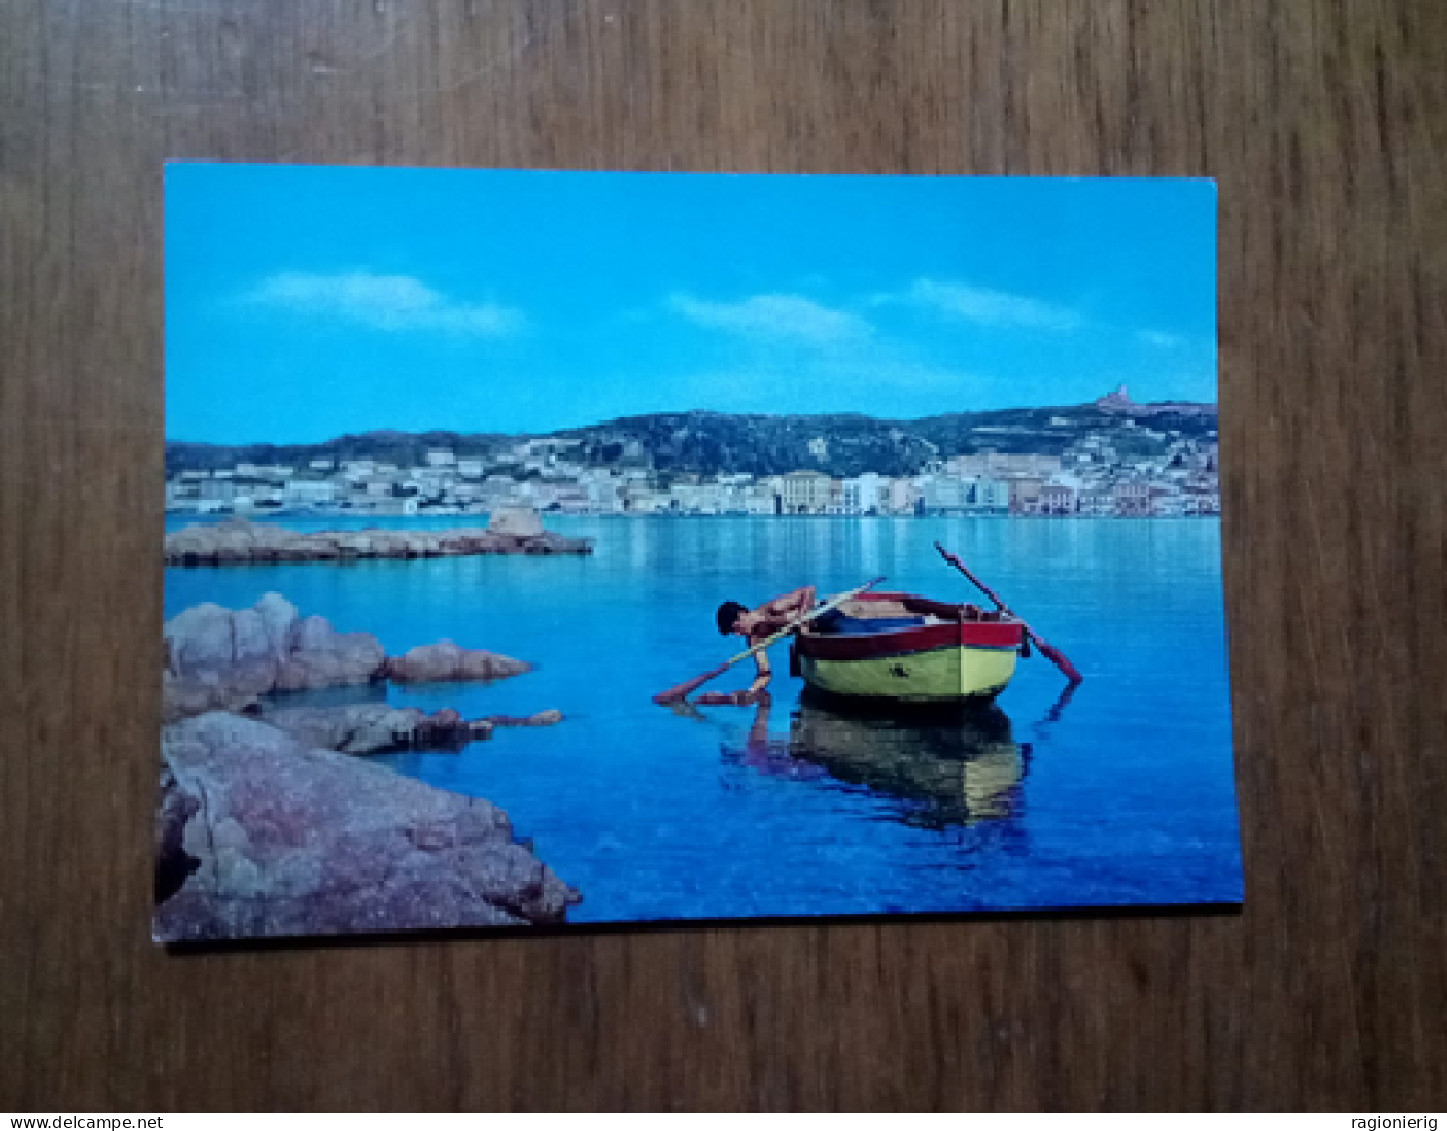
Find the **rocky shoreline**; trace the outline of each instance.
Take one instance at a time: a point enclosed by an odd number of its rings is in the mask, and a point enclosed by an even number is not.
[[[210,712],[164,728],[161,794],[156,817],[154,938],[169,942],[475,926],[492,927],[558,923],[581,897],[515,837],[507,815],[486,800],[454,794],[405,778],[378,764],[333,751],[307,747],[273,725],[223,712]]]
[[[508,529],[463,528],[444,531],[369,530],[302,533],[241,518],[232,518],[216,524],[193,524],[164,537],[164,562],[171,567],[197,567],[295,562],[344,562],[374,559],[407,559],[500,554],[550,555],[591,555],[593,542],[585,538],[571,538],[542,530],[539,523],[535,531],[518,532]]]
[[[170,942],[246,937],[559,922],[581,897],[514,838],[508,816],[487,801],[438,790],[358,756],[400,749],[451,748],[491,737],[496,726],[549,726],[563,721],[560,711],[465,720],[455,710],[424,711],[377,702],[297,707],[275,693],[382,682],[498,680],[530,671],[523,661],[442,641],[389,658],[375,635],[337,632],[322,616],[304,617],[278,593],[267,593],[250,609],[231,610],[207,603],[181,612],[165,625],[161,796],[155,825],[155,938]]]

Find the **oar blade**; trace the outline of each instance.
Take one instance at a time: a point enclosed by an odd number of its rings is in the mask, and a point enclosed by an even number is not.
[[[1070,660],[1058,649],[1036,637],[1035,642],[1038,651],[1053,663],[1062,674],[1066,676],[1072,686],[1078,684],[1083,681],[1083,677]]]
[[[690,694],[705,683],[722,674],[728,669],[726,664],[683,683],[656,694],[653,698],[654,704],[665,705],[683,701]]]

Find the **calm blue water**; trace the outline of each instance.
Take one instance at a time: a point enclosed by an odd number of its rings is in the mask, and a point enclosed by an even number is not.
[[[166,571],[166,616],[204,600],[241,608],[271,589],[343,629],[375,632],[391,654],[444,637],[534,662],[535,673],[493,684],[378,690],[397,705],[456,708],[465,716],[561,709],[567,720],[554,728],[512,729],[458,751],[389,756],[401,773],[500,804],[545,861],[585,895],[571,918],[581,921],[743,916],[956,911],[1238,900],[1242,890],[1225,671],[1218,522],[1211,520],[820,518],[549,518],[550,529],[596,538],[596,554],[583,558],[490,557]],[[931,549],[938,537],[1078,665],[1087,679],[1057,712],[1064,681],[1042,657],[1022,661],[995,714],[961,723],[847,718],[800,700],[782,648],[776,648],[773,709],[710,707],[690,716],[651,704],[650,695],[715,665],[738,648],[713,629],[713,610],[723,598],[751,604],[808,582],[829,593],[883,573],[893,586],[957,601],[980,598]],[[370,525],[444,529],[465,519],[328,520],[287,519],[295,530]],[[716,681],[725,690],[748,685],[751,663]]]

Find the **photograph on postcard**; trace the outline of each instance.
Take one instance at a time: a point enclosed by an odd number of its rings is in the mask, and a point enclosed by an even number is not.
[[[528,172],[178,163],[165,169],[165,615],[153,935],[164,943],[475,927],[1234,905],[1242,895],[1222,589],[1216,362],[1216,188],[1200,179]]]

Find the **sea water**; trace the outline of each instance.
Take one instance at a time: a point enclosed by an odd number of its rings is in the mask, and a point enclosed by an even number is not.
[[[572,921],[974,911],[1238,901],[1242,886],[1224,647],[1219,521],[1212,519],[1126,519],[548,516],[549,529],[595,539],[591,556],[494,556],[166,570],[166,616],[204,600],[239,609],[272,589],[342,630],[376,633],[390,654],[444,638],[528,660],[532,673],[492,683],[372,688],[394,704],[475,716],[561,710],[565,721],[552,727],[505,729],[459,750],[382,755],[398,773],[499,804],[542,859],[584,895]],[[887,586],[952,601],[987,602],[933,550],[938,539],[1080,668],[1085,681],[1062,703],[1065,681],[1043,656],[1024,659],[993,713],[961,719],[855,718],[802,698],[782,645],[775,649],[771,708],[725,706],[683,710],[653,705],[651,695],[717,665],[741,644],[717,635],[713,611],[723,599],[751,605],[807,583],[828,594],[885,574]],[[279,519],[291,529],[448,528],[468,519]],[[754,665],[747,661],[710,685],[724,691],[748,686]]]

